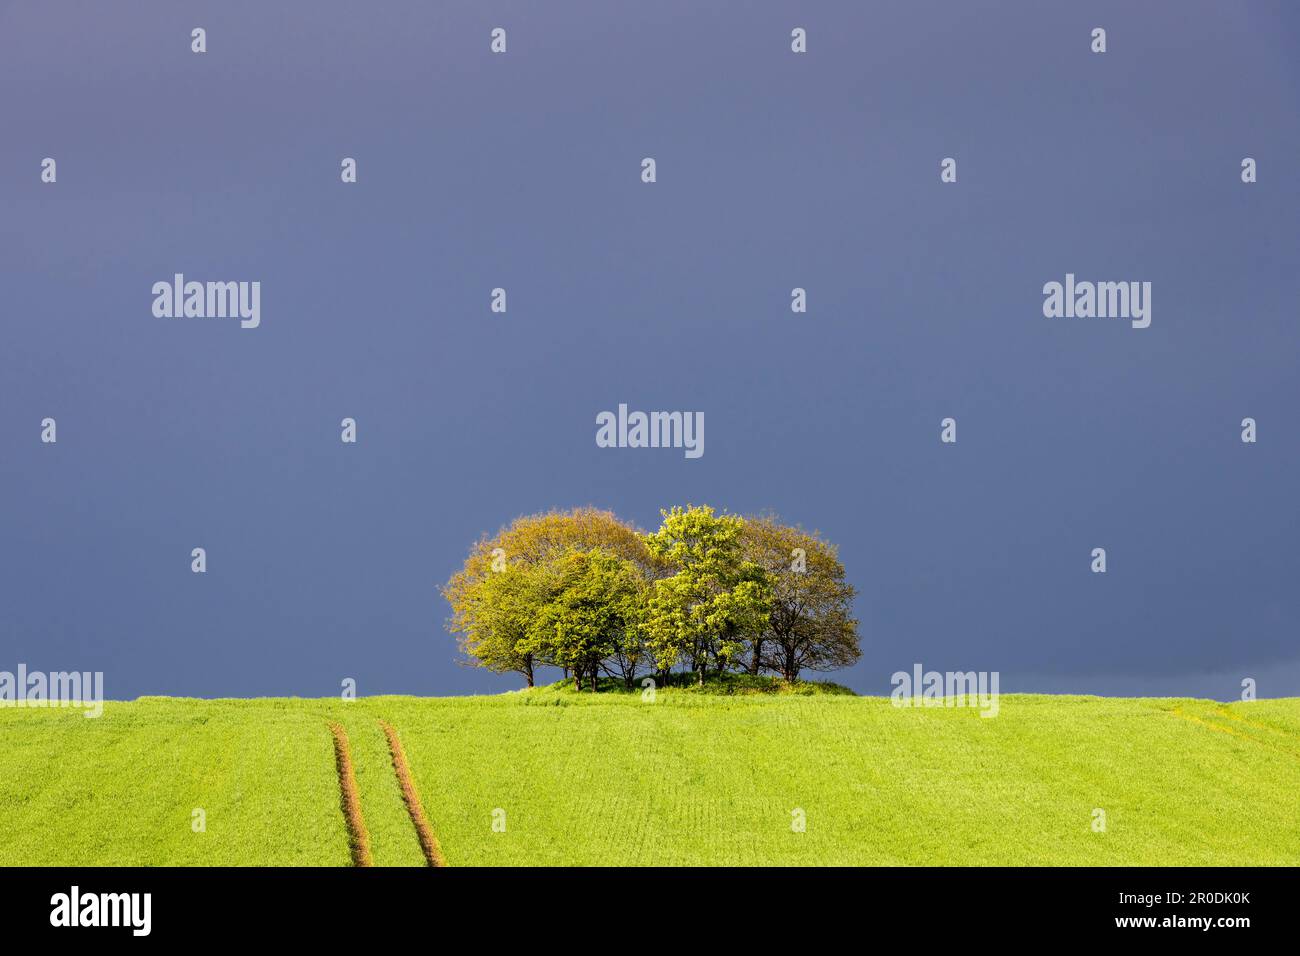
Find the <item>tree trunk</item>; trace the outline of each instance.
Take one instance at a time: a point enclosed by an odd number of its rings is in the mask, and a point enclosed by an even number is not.
[[[792,682],[797,679],[799,671],[794,651],[787,651],[783,669],[783,678],[788,682]]]
[[[757,676],[759,673],[763,640],[755,640],[750,669],[750,674]]]

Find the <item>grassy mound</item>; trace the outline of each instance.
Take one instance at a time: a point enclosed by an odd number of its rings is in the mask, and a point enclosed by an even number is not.
[[[834,683],[804,680],[787,681],[773,676],[730,673],[708,675],[701,685],[694,674],[671,674],[668,683],[656,678],[654,690],[658,693],[682,693],[730,696],[775,694],[801,696],[836,695],[857,696],[851,689]],[[600,679],[596,693],[630,694],[643,695],[642,677],[631,686],[619,679],[605,677]],[[531,691],[539,690],[577,694],[576,683],[571,677]],[[591,694],[588,686],[580,693]]]

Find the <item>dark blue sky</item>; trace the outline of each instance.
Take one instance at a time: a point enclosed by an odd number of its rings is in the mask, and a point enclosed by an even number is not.
[[[745,513],[770,508],[835,540],[859,594],[864,659],[838,678],[861,692],[888,693],[891,672],[912,668],[1000,670],[1001,689],[1235,697],[1249,675],[1263,696],[1300,695],[1298,640],[1300,189],[1300,14],[1293,3],[698,3],[511,3],[0,3],[0,669],[104,670],[107,695],[333,695],[352,676],[363,693],[449,694],[513,688],[519,682],[458,666],[439,588],[477,536],[524,512],[591,502],[650,527],[661,506],[694,501]],[[618,406],[705,412],[706,455],[595,447],[595,414]],[[262,324],[154,318],[150,287],[179,271],[193,280],[260,280]],[[1041,287],[1065,277],[1152,282],[1152,324],[1043,317]],[[338,441],[343,416],[359,421],[358,445]],[[358,159],[359,183],[339,182],[341,157]],[[508,29],[508,54],[488,52],[493,26]],[[509,290],[506,316],[487,309],[494,286]],[[943,417],[958,419],[958,444],[938,442]],[[808,54],[789,52],[793,26],[808,29]],[[806,316],[788,309],[793,286],[809,290]],[[1259,161],[1259,183],[1240,183],[1243,156]],[[209,573],[191,574],[190,550],[207,548]],[[39,442],[43,417],[58,419],[58,444]],[[1092,548],[1107,548],[1109,572],[1089,573]],[[1094,26],[1108,29],[1108,53],[1088,51]],[[657,158],[658,183],[639,182],[643,156]],[[190,53],[192,27],[207,28],[208,53]],[[958,159],[958,183],[938,182],[945,156]],[[1244,416],[1258,420],[1258,444],[1239,441]],[[58,160],[57,185],[38,179],[45,156]]]

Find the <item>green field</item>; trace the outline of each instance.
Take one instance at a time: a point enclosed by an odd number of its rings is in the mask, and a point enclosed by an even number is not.
[[[718,696],[663,689],[652,704],[633,694],[587,694],[542,689],[493,697],[218,700],[155,698],[106,703],[102,718],[86,719],[79,710],[0,708],[0,865],[350,865],[329,721],[347,728],[362,806],[376,865],[422,865],[423,858],[398,788],[380,718],[398,729],[424,809],[450,865],[799,865],[822,864],[1296,865],[1300,858],[1300,698],[1221,705],[1209,701],[1004,695],[996,718],[983,720],[976,709],[899,709],[883,698],[779,695]],[[1105,832],[1093,832],[1093,809],[1105,810]],[[206,831],[191,828],[195,808],[205,811]],[[807,831],[792,832],[794,810],[802,810]],[[493,829],[494,810],[504,813],[504,833]]]

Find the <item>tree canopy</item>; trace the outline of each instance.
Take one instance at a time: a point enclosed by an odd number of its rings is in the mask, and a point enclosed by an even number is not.
[[[475,543],[463,566],[442,589],[453,611],[448,623],[469,663],[498,672],[518,672],[533,687],[539,666],[557,667],[573,677],[578,689],[597,690],[600,676],[620,678],[629,689],[639,677],[653,674],[666,683],[679,667],[702,684],[707,674],[741,670],[756,674],[768,671],[794,681],[803,670],[831,670],[849,666],[860,656],[858,631],[851,607],[854,594],[834,546],[815,533],[783,524],[775,516],[743,517],[700,505],[663,510],[660,529],[646,534],[607,511],[585,508],[525,516]]]

